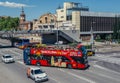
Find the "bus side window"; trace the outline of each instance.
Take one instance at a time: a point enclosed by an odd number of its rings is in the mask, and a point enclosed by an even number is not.
[[[40,59],[44,59],[42,54],[40,57]]]
[[[57,56],[54,56],[54,61],[57,62],[58,61]]]
[[[70,62],[70,60],[63,56],[62,57],[62,61],[65,62]]]
[[[42,60],[46,60],[46,56],[44,55],[42,55],[40,56]]]

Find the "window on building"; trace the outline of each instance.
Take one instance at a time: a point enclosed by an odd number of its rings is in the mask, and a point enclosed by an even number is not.
[[[50,25],[50,28],[54,28],[54,25]]]
[[[67,10],[67,15],[72,15],[72,10]]]
[[[42,26],[37,26],[41,29],[42,29]]]
[[[64,16],[61,16],[61,18],[64,18]]]
[[[54,23],[54,19],[51,19],[51,23]]]
[[[45,23],[47,23],[48,18],[46,16],[45,19]]]
[[[61,10],[61,12],[64,12],[64,10]]]
[[[45,28],[48,28],[48,26],[46,25],[42,26]]]
[[[72,15],[68,15],[67,18],[67,20],[72,20]]]
[[[41,19],[40,22],[41,23],[42,23]]]

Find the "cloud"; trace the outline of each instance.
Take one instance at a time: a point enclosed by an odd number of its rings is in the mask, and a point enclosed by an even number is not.
[[[29,5],[19,3],[11,2],[5,1],[7,2],[0,2],[0,6],[8,7],[15,8],[28,7],[33,7],[31,6],[27,6]]]

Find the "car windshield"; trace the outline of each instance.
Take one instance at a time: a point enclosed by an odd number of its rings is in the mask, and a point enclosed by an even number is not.
[[[9,55],[7,56],[4,57],[6,58],[13,58]]]
[[[35,69],[35,74],[39,74],[43,73],[43,71],[39,69],[37,69],[36,71]]]

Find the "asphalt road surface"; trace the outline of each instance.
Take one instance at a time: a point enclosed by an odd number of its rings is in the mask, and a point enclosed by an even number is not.
[[[69,69],[65,68],[47,67],[41,67],[47,74],[49,78],[49,81],[43,83],[120,83],[120,58],[117,57],[120,57],[120,53],[113,53],[109,54],[105,53],[107,54],[96,54],[96,56],[93,56],[88,58],[89,60],[90,68],[86,70]],[[26,69],[27,65],[24,64],[22,60],[23,60],[22,51],[22,50],[15,48],[2,48],[4,49],[0,49],[0,57],[5,54],[12,54],[14,57],[16,62],[14,63],[6,64],[2,62],[1,63],[1,58],[0,61],[0,83],[34,83],[34,81],[28,78],[27,79],[26,73]]]

